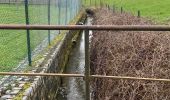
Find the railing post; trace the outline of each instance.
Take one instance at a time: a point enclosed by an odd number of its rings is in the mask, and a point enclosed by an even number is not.
[[[89,30],[85,30],[84,37],[85,35],[85,84],[86,96],[86,100],[90,100],[90,61],[89,57],[90,59],[89,54]]]
[[[48,0],[48,25],[50,25],[50,4],[51,2],[50,1],[52,0]],[[50,30],[48,30],[48,40],[49,46],[51,44],[50,41],[51,40],[50,37]]]
[[[31,51],[30,38],[30,30],[27,29],[26,32],[27,30],[27,46],[28,54],[28,58],[29,66],[33,65],[30,63],[32,63],[31,58]],[[26,25],[29,25],[29,19],[28,6],[28,0],[25,0],[25,15],[26,21]]]

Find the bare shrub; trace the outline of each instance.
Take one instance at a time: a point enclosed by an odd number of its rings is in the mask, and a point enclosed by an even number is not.
[[[136,77],[155,78],[163,78],[170,79],[170,32],[138,32],[134,31],[132,32],[128,31],[124,32],[120,31],[94,31],[91,44],[91,52],[90,56],[91,62],[91,73],[94,74],[103,75],[126,76]],[[108,79],[93,79],[93,94],[95,100],[170,100],[170,83],[159,82],[143,81],[116,80]],[[102,25],[146,25],[153,24],[153,23],[144,19],[140,19],[127,13],[121,14],[117,12],[115,14],[111,11],[105,9],[101,9],[96,11],[93,24]]]

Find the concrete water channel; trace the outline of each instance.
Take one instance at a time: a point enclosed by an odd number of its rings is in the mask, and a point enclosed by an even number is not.
[[[57,100],[85,100],[85,80],[84,82],[83,78],[74,78],[70,77],[68,78],[62,78],[62,86],[60,87],[58,96]],[[63,73],[67,73],[74,74],[72,73],[80,74],[84,74],[85,72],[85,48],[84,44],[85,46],[84,33],[85,35],[84,31],[83,31],[80,36],[75,45],[69,57],[69,60],[66,66],[65,72]],[[91,24],[92,19],[91,18],[87,18],[86,24],[88,25],[92,25]],[[90,34],[92,34],[92,31],[90,31]]]
[[[60,89],[59,95],[58,96],[58,100],[84,100],[85,98],[85,87],[83,78],[63,78],[62,81],[62,85]],[[66,73],[71,73],[84,74],[85,57],[84,48],[84,31],[80,36],[79,41],[78,39],[77,43],[73,49],[70,55],[68,63],[66,66],[65,74]]]

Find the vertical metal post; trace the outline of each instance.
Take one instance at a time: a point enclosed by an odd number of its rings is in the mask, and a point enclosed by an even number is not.
[[[97,3],[96,0],[95,1],[95,7],[97,7]]]
[[[84,7],[87,7],[88,3],[87,0],[83,0],[85,3]],[[84,3],[83,2],[83,4],[84,4]]]
[[[79,1],[81,0],[78,0],[77,3],[77,10],[78,8],[77,13],[79,10]]]
[[[61,7],[60,4],[61,6],[60,2],[61,4],[60,0],[58,0],[58,25],[62,24],[60,23],[61,11]],[[60,35],[60,31],[59,29],[59,33]]]
[[[75,5],[76,3],[75,8],[75,17],[77,14],[77,0],[76,1]]]
[[[75,17],[75,6],[77,5],[74,5],[73,8],[73,17]],[[75,0],[74,1],[75,3]]]
[[[69,3],[69,23],[72,19],[72,14],[71,16],[72,10],[72,0],[70,0]]]
[[[65,25],[67,25],[67,0],[66,1],[65,6],[66,6],[65,10],[66,8],[66,12],[64,13],[66,13],[65,20]]]
[[[123,7],[121,7],[121,13],[123,13]]]
[[[48,0],[48,25],[50,25],[50,4],[51,2],[50,1],[52,0]],[[50,46],[51,42],[49,41],[51,41],[50,36],[50,30],[48,30],[48,42]]]
[[[80,11],[81,5],[80,1],[82,0],[79,0],[78,3],[78,11]]]
[[[77,9],[77,13],[78,15],[79,7],[79,0],[77,0],[77,7],[76,5]]]
[[[70,2],[71,2],[70,6],[72,7],[70,9],[71,11],[70,15],[72,20],[73,18],[74,11],[73,6],[73,1],[71,0]]]
[[[102,6],[101,0],[100,1],[100,9]]]
[[[101,1],[101,6],[104,7],[104,3],[105,2]]]
[[[138,18],[140,18],[141,14],[139,9],[138,12]]]
[[[79,12],[80,8],[80,0],[78,0],[78,4],[77,9],[78,7],[77,14]]]
[[[115,11],[115,6],[113,4],[113,14]]]
[[[83,6],[83,2],[84,1],[80,0],[80,10]]]
[[[67,22],[69,25],[70,19],[70,9],[69,4],[70,0],[68,0],[67,3],[67,7],[68,11],[66,12],[68,12],[67,17]]]
[[[27,33],[27,43],[28,57],[28,61],[30,67],[32,64],[31,55],[31,51],[30,38],[30,30],[27,29],[26,31]],[[29,18],[28,5],[28,0],[25,0],[25,15],[26,21],[26,25],[29,25]]]
[[[79,0],[79,12],[81,9],[82,5],[81,4],[81,0]]]
[[[85,5],[83,6],[86,6],[88,4],[87,1],[88,0],[82,0],[86,3],[84,3]]]
[[[90,61],[89,57],[90,59],[89,54],[89,30],[85,30],[84,37],[85,35],[85,84],[86,88],[85,86],[86,94],[86,100],[90,100]]]
[[[91,5],[91,0],[90,1],[90,7]]]
[[[115,10],[114,2],[113,3],[113,14]]]

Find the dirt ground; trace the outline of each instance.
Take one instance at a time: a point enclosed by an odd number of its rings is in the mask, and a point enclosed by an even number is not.
[[[91,74],[105,75],[124,76],[138,77],[153,78],[159,78],[170,79],[170,32],[139,32],[133,31],[135,32],[128,31],[124,32],[120,31],[94,31],[91,43],[90,57],[91,61]],[[170,83],[162,82],[140,81],[124,80],[102,79],[94,79],[92,82],[92,86],[93,90],[92,95],[94,100],[170,100]],[[130,14],[126,13],[121,14],[117,12],[113,13],[113,11],[105,9],[99,9],[95,11],[94,20],[93,24],[102,25],[150,25],[155,23],[148,20],[142,18],[138,18]]]

